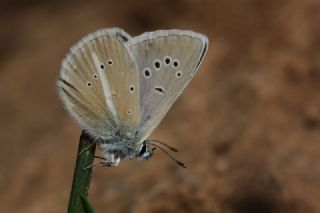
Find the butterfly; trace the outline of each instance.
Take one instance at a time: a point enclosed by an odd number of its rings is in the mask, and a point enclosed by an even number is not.
[[[95,139],[104,156],[102,161],[94,165],[99,166],[118,166],[120,160],[130,159],[147,160],[154,154],[155,146],[164,151],[158,144],[162,144],[173,150],[176,150],[160,141],[147,139],[160,122],[195,74],[203,60],[208,48],[208,38],[202,34],[186,30],[160,30],[144,33],[136,37],[132,37],[122,29],[116,28],[100,29],[86,36],[73,46],[62,62],[59,76],[57,83],[59,94],[67,111],[88,134]]]

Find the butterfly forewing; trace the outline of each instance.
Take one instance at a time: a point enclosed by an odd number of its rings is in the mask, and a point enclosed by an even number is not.
[[[134,38],[127,43],[135,59],[139,69],[140,75],[140,123],[138,129],[141,135],[140,142],[147,138],[159,123],[194,75],[204,56],[207,49],[208,41],[206,37],[200,34],[191,31],[173,30],[163,31],[162,30],[149,33],[146,33]]]
[[[58,82],[59,91],[62,98],[67,109],[80,124],[85,129],[89,131],[92,135],[99,137],[112,135],[113,131],[118,131],[117,129],[125,127],[133,133],[140,120],[139,106],[140,102],[139,91],[139,72],[131,54],[124,43],[131,37],[120,29],[113,28],[111,29],[101,30],[88,35],[75,45],[63,61]]]

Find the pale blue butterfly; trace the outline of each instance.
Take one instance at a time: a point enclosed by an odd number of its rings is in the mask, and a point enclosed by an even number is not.
[[[185,30],[161,30],[145,33],[136,37],[132,37],[119,28],[111,28],[99,30],[86,36],[73,46],[63,61],[60,72],[60,76],[57,82],[60,96],[67,110],[86,132],[96,140],[104,156],[104,160],[96,165],[101,166],[117,166],[122,159],[134,159],[144,160],[149,159],[153,153],[153,145],[164,151],[158,144],[176,150],[161,142],[147,139],[163,118],[172,105],[193,77],[203,60],[208,48],[208,38],[201,34]],[[178,161],[179,165],[185,165]]]

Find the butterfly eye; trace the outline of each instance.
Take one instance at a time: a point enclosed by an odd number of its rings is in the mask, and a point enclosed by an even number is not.
[[[146,78],[150,78],[151,76],[151,72],[149,68],[145,68],[143,72],[144,72],[144,77]]]
[[[101,64],[100,67],[102,69],[104,69],[104,64]]]
[[[128,115],[131,115],[132,113],[133,112],[129,109],[127,112]]]
[[[98,79],[98,76],[99,75],[95,74],[92,76],[96,79]]]
[[[167,66],[170,65],[171,61],[171,58],[168,56],[166,56],[164,60],[164,62]]]
[[[155,70],[160,70],[161,64],[160,60],[156,60],[155,62],[154,60],[154,66]]]
[[[182,70],[181,72],[180,70],[176,72],[176,76],[177,78],[181,78],[182,76]]]
[[[175,61],[174,59],[172,64],[174,68],[178,68],[179,66],[179,60],[175,59]]]
[[[139,153],[139,156],[141,156],[145,153],[147,148],[145,144],[144,144],[141,149]]]

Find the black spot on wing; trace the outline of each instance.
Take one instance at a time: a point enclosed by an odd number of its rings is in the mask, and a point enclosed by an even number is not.
[[[207,50],[207,43],[205,43],[205,45],[200,57],[200,58],[192,74],[193,75],[196,71],[202,61],[205,54]]]
[[[64,79],[60,78],[59,79],[60,81],[67,86],[73,89],[74,91],[79,92],[75,87]]]
[[[155,87],[154,89],[158,92],[162,94],[164,94],[165,93],[164,88],[160,87]]]
[[[128,38],[119,32],[117,32],[116,35],[116,37],[124,42],[127,42],[128,40]]]

